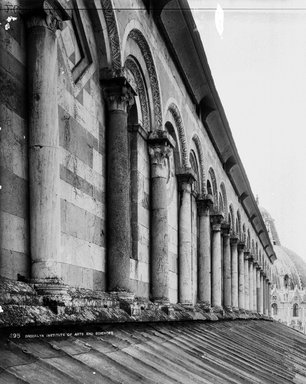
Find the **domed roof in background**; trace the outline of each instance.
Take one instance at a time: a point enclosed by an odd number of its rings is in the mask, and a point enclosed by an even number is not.
[[[277,259],[272,266],[272,285],[276,285],[277,289],[287,288],[294,289],[296,285],[300,289],[306,287],[306,262],[302,258],[292,251],[287,248],[282,246],[276,228],[274,220],[268,211],[264,207],[259,207],[273,246]]]

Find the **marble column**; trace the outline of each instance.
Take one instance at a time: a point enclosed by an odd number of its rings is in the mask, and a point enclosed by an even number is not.
[[[256,312],[257,312],[257,272],[256,274],[258,264],[257,263],[254,259],[253,266],[253,311]]]
[[[271,285],[270,281],[268,281],[268,285],[267,289],[268,293],[268,316],[271,316]]]
[[[266,276],[264,272],[263,277],[263,314],[266,315],[267,315],[266,306],[266,287],[265,278]]]
[[[108,290],[113,291],[121,290],[130,291],[130,260],[132,252],[131,231],[130,180],[128,126],[127,122],[129,106],[133,103],[133,91],[126,79],[121,77],[104,81],[102,85],[105,98],[107,102],[108,110],[107,145],[107,204],[108,208],[107,212],[108,244],[107,262],[108,268]]]
[[[245,276],[244,280],[245,286],[245,310],[249,310],[250,309],[249,290],[249,263],[248,259],[249,257],[249,253],[250,252],[246,251],[244,253],[244,258]]]
[[[48,7],[44,6],[45,2],[41,0],[31,5],[31,11],[20,9],[26,21],[27,31],[27,74],[29,142],[29,162],[30,224],[30,249],[32,262],[31,273],[32,280],[37,282],[50,281],[61,277],[60,227],[59,170],[60,157],[57,90],[57,67],[58,63],[57,50],[57,38],[56,31],[62,28],[62,21],[69,19],[69,15],[58,1],[53,1]]]
[[[232,294],[231,287],[232,283],[231,266],[231,251],[230,236],[229,229],[230,231],[229,225],[224,226],[223,224],[222,228],[223,244],[223,303],[225,307],[231,307],[232,305]]]
[[[213,204],[213,200],[211,195],[206,195],[206,196],[197,200],[197,204],[199,219],[199,240],[198,273],[198,297],[199,301],[207,304],[211,306],[211,241],[210,218],[210,209]]]
[[[222,304],[221,277],[222,279],[221,252],[221,223],[223,219],[223,214],[215,214],[211,216],[212,218],[212,277],[212,306],[221,308]]]
[[[250,255],[249,262],[249,310],[253,312],[253,303],[254,301],[253,292],[254,279],[253,274],[253,259],[252,255]]]
[[[256,286],[257,304],[257,313],[261,313],[261,292],[260,285],[261,287],[260,276],[260,269],[259,265],[257,265],[256,270]]]
[[[149,152],[151,159],[151,249],[151,298],[156,301],[169,302],[169,274],[168,245],[169,241],[168,234],[168,201],[167,182],[169,175],[169,158],[173,153],[174,142],[170,135],[165,131],[153,131],[149,137]]]
[[[233,308],[238,309],[238,253],[237,249],[238,243],[238,237],[236,236],[232,236],[230,240],[231,246],[231,286],[232,306]]]
[[[244,251],[245,245],[243,242],[239,242],[241,243],[238,243],[238,305],[239,309],[245,309],[245,280],[244,255]]]
[[[263,314],[264,314],[264,299],[263,282],[263,273],[261,269],[260,271],[260,313]]]
[[[191,304],[193,296],[192,289],[192,242],[191,219],[191,196],[192,184],[195,180],[195,176],[191,168],[182,173],[177,175],[180,193],[179,206],[179,240],[178,244],[179,248],[179,302],[183,304]]]

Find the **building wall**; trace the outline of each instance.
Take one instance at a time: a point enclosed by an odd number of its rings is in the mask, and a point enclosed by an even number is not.
[[[205,185],[210,177],[209,170],[214,169],[218,197],[223,182],[226,192],[226,211],[233,205],[235,221],[238,209],[241,216],[241,228],[244,223],[252,238],[258,242],[260,252],[264,251],[229,179],[173,61],[152,17],[147,11],[134,9],[143,8],[142,1],[116,0],[113,8],[125,7],[125,11],[114,11],[119,43],[118,52],[128,77],[138,90],[134,106],[129,115],[130,162],[131,174],[131,199],[132,257],[130,261],[130,277],[133,291],[139,296],[150,297],[150,235],[151,231],[150,214],[150,162],[147,143],[148,133],[153,130],[166,128],[176,142],[175,155],[171,160],[168,185],[169,272],[170,284],[170,301],[178,302],[178,233],[179,187],[176,177],[186,161],[189,166],[189,154],[192,149],[197,159],[199,171],[205,178],[197,181]],[[63,30],[58,33],[58,111],[60,158],[60,183],[61,235],[60,278],[71,286],[105,290],[107,285],[107,253],[106,138],[107,132],[106,107],[100,87],[100,74],[109,59],[108,44],[113,38],[112,31],[107,27],[103,10],[86,10],[86,2],[76,1],[81,11],[73,16],[73,21],[65,22]],[[1,275],[16,279],[18,273],[30,278],[30,268],[28,224],[30,219],[28,208],[28,176],[26,102],[25,24],[20,19],[8,32],[0,26],[1,48],[0,71],[4,89],[1,93],[1,184]],[[190,213],[192,222],[192,290],[194,303],[197,296],[197,263],[198,253],[197,206],[193,195]],[[156,116],[155,92],[160,93],[161,125]],[[206,124],[218,124],[213,115]]]
[[[6,18],[12,14],[1,6],[0,13],[0,44],[1,48],[0,63],[0,167],[0,183],[1,187],[0,194],[0,241],[1,247],[0,274],[13,279],[17,279],[17,273],[28,278],[30,271],[29,245],[28,186],[28,174],[27,151],[28,135],[26,123],[26,58],[24,24],[20,20],[12,22],[9,29],[5,30]]]

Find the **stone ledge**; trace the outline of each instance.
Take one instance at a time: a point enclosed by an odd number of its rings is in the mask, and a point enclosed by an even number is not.
[[[38,294],[33,285],[0,278],[0,304],[2,308],[0,315],[0,329],[4,329],[13,327],[75,325],[118,323],[125,322],[149,322],[202,321],[234,320],[245,319],[272,320],[268,317],[247,311],[240,311],[236,309],[218,307],[212,308],[206,303],[199,303],[195,305],[189,305],[162,303],[155,303],[143,298],[138,298],[127,292],[106,292],[81,289],[69,288],[62,294],[56,289],[46,294]]]

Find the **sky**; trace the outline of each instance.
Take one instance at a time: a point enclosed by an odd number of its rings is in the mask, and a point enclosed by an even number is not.
[[[259,197],[259,204],[267,209],[275,220],[281,243],[301,256],[306,262],[306,0],[188,0],[201,37],[218,93],[224,108],[237,148],[250,182],[254,195]],[[224,12],[223,33],[218,32],[215,21],[215,11],[219,3]]]

